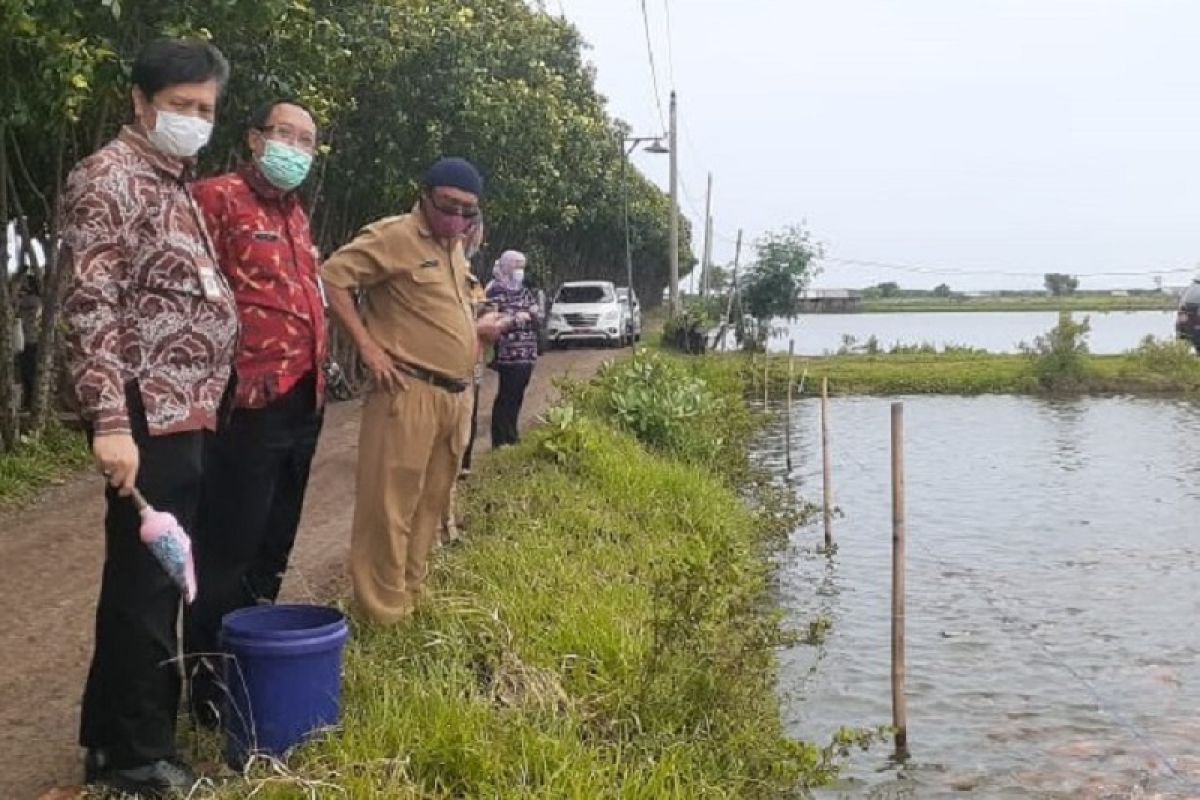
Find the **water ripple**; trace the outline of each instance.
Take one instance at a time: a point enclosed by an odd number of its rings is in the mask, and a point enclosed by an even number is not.
[[[817,794],[819,798],[943,798],[968,793],[987,798],[1200,798],[1200,757],[1191,756],[1200,737],[1200,628],[1191,623],[1200,609],[1200,548],[1193,533],[1200,514],[1200,446],[1200,404],[1115,398],[1058,401],[1008,397],[906,398],[909,557],[907,621],[909,736],[915,759],[902,769],[890,764],[882,746],[856,759],[841,785]],[[832,402],[835,502],[845,515],[835,523],[836,558],[813,555],[821,526],[798,531],[779,569],[779,596],[797,628],[819,614],[833,623],[822,647],[800,646],[782,655],[781,685],[789,728],[799,737],[824,740],[840,725],[874,726],[890,721],[889,670],[890,499],[887,400],[847,397]],[[805,400],[793,412],[794,484],[808,500],[820,497],[817,405]],[[762,461],[784,474],[781,430],[757,454]]]

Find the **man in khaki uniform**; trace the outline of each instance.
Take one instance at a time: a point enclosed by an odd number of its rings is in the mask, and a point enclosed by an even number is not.
[[[396,622],[411,613],[424,587],[428,558],[460,467],[464,446],[463,425],[469,410],[478,338],[494,340],[507,328],[496,313],[475,318],[462,239],[478,212],[483,180],[468,161],[451,157],[435,163],[426,176],[421,197],[409,214],[386,218],[365,227],[355,239],[332,255],[321,268],[331,310],[353,339],[376,384],[364,403],[360,433],[356,504],[351,543],[350,569],[356,603],[371,619],[383,623]],[[356,288],[364,290],[363,316],[359,316],[350,291]]]

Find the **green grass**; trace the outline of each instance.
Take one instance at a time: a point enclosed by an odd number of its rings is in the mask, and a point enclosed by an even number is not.
[[[90,462],[90,457],[84,436],[80,433],[58,426],[50,426],[41,438],[23,443],[14,452],[0,453],[0,510],[10,510],[26,503],[46,488],[47,484],[63,479]]]
[[[435,593],[410,621],[390,628],[355,624],[346,658],[343,724],[333,735],[300,749],[273,784],[263,772],[254,781],[262,798],[300,798],[303,786],[339,786],[349,798],[776,798],[831,777],[839,751],[789,740],[783,732],[775,686],[775,649],[784,639],[771,598],[769,553],[797,523],[797,511],[766,485],[750,483],[741,458],[723,468],[713,459],[744,448],[751,431],[739,377],[715,360],[686,360],[646,354],[608,368],[592,386],[569,389],[571,398],[520,446],[492,454],[464,493],[461,520],[470,536],[465,544],[437,557],[430,581]],[[700,410],[661,384],[685,373],[703,381],[699,390],[723,403],[719,412]],[[244,798],[249,784],[239,781],[219,789],[218,798]],[[656,422],[649,426],[630,416],[633,397]],[[686,417],[710,442],[687,435],[676,423]]]
[[[925,297],[909,298],[885,298],[864,300],[862,311],[870,313],[975,311],[982,312],[1025,311],[1090,311],[1107,312],[1145,310],[1174,310],[1178,304],[1178,298],[1168,294],[1156,295],[1134,295],[1126,297],[1116,297],[1105,295],[1080,295],[1064,297],[1042,296],[1000,297],[966,297],[944,298]]]
[[[1033,359],[1025,355],[952,352],[833,356],[795,359],[796,383],[806,368],[805,393],[819,393],[822,379],[828,378],[832,394],[955,394],[972,395],[990,393],[1035,394],[1062,391],[1061,387],[1047,387],[1040,378]],[[1084,355],[1082,379],[1069,391],[1080,394],[1184,395],[1200,392],[1200,357],[1195,356],[1186,344],[1160,342],[1120,355]],[[755,398],[763,394],[763,357],[750,358],[741,354],[725,356],[726,368],[744,375]],[[771,356],[768,377],[772,397],[779,398],[786,392],[787,356]]]

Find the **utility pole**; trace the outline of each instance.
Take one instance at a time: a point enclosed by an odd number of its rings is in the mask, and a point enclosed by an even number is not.
[[[702,254],[700,292],[702,297],[706,297],[708,293],[710,275],[712,247],[713,225],[711,210],[713,177],[711,172],[708,172],[705,213],[705,227],[704,244]]]
[[[669,312],[672,317],[681,311],[679,288],[679,216],[678,171],[677,116],[677,106],[676,93],[673,89],[670,95],[669,141],[670,161],[670,210],[669,243],[670,250],[669,257],[670,270],[669,277]]]
[[[725,318],[727,324],[731,324],[732,320],[733,306],[735,297],[738,293],[738,277],[742,239],[742,229],[739,228],[737,236],[731,287],[729,293]]]
[[[625,134],[619,131],[617,143],[621,154],[621,180],[623,211],[626,284],[630,291],[634,293],[633,284],[633,276],[629,222],[629,213],[627,175],[627,164],[629,157],[625,149]]]

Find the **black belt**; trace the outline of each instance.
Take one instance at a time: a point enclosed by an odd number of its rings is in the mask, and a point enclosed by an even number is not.
[[[448,377],[425,369],[404,363],[396,362],[395,367],[403,373],[418,380],[428,383],[449,393],[456,394],[464,392],[470,385],[470,381]]]

